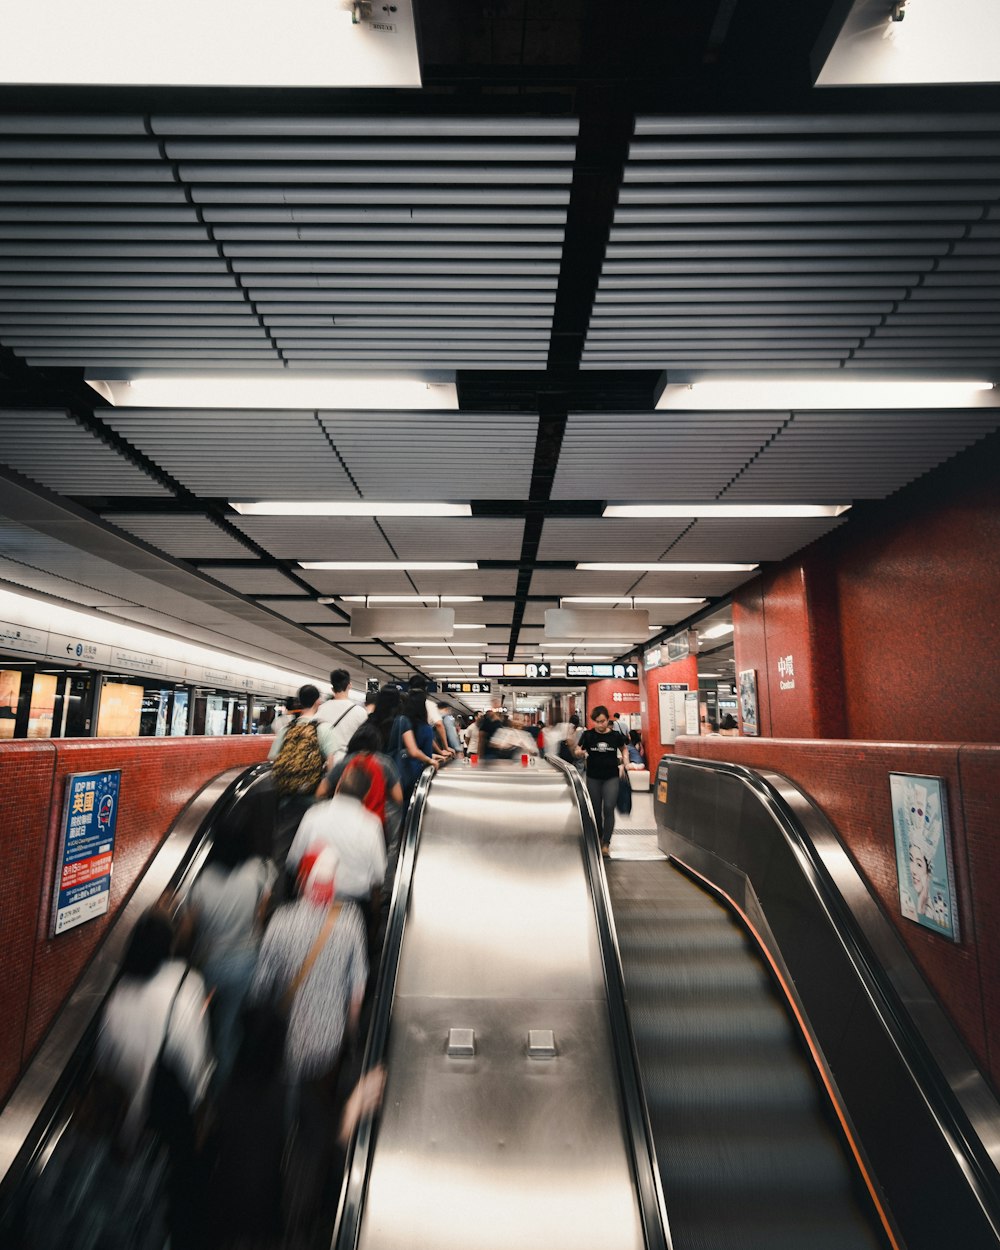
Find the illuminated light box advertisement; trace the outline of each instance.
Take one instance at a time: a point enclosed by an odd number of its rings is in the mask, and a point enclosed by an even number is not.
[[[959,924],[947,815],[945,781],[940,777],[891,773],[889,777],[900,906],[903,916],[955,942],[960,941]]]
[[[54,894],[53,916],[50,933],[54,936],[107,913],[109,907],[115,836],[119,802],[121,769],[70,775],[67,780]]]
[[[739,704],[742,734],[752,736],[759,735],[759,719],[756,670],[743,670],[738,674],[739,688]]]

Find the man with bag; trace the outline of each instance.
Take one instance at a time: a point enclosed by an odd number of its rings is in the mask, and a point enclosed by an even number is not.
[[[329,725],[333,733],[333,746],[329,763],[330,768],[343,758],[352,735],[367,719],[365,706],[350,699],[351,680],[349,672],[344,669],[332,670],[330,675],[332,698],[320,704],[316,714],[317,722]]]
[[[317,789],[325,774],[336,745],[332,726],[318,720],[316,715],[321,703],[320,692],[316,686],[308,684],[298,690],[299,714],[277,734],[268,756],[272,763],[273,784],[279,800],[279,819],[275,837],[274,858],[279,868],[283,865],[288,850],[302,816],[311,805]]]

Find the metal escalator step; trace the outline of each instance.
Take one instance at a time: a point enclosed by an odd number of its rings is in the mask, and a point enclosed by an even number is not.
[[[817,1107],[817,1095],[814,1082],[804,1063],[778,1062],[772,1047],[763,1054],[747,1058],[739,1065],[721,1060],[698,1059],[687,1062],[647,1058],[642,1065],[643,1081],[651,1114],[680,1117],[706,1114],[707,1110],[721,1105],[729,1108],[733,1115],[781,1113]]]
[[[705,1053],[709,1048],[732,1047],[735,1040],[744,1055],[749,1056],[777,1042],[787,1046],[789,1036],[788,1023],[770,1002],[742,1004],[739,1013],[734,1012],[731,1002],[722,1000],[709,1004],[692,1003],[690,1010],[670,1009],[660,1002],[648,1006],[630,999],[630,1018],[641,1060],[646,1049],[651,1048],[655,1053],[665,1047],[687,1047],[687,1055]]]
[[[619,946],[623,956],[636,957],[657,955],[670,958],[681,957],[690,952],[707,951],[747,950],[749,941],[748,937],[735,925],[712,918],[694,917],[678,924],[662,918],[656,923],[644,921],[628,916],[616,916],[616,928]]]
[[[706,952],[699,958],[668,961],[651,956],[629,960],[625,969],[626,988],[630,998],[640,999],[647,994],[668,1001],[692,995],[710,999],[715,995],[742,996],[773,993],[772,983],[766,967],[762,962],[747,958],[744,951],[730,952]]]

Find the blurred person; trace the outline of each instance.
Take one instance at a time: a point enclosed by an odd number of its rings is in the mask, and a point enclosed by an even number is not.
[[[585,780],[601,842],[602,854],[608,855],[614,828],[620,769],[628,769],[627,740],[612,725],[606,706],[597,705],[590,714],[593,727],[580,735],[575,750],[577,757],[586,760]]]
[[[426,702],[422,690],[418,689],[409,692],[401,702],[399,713],[393,722],[389,751],[398,758],[404,799],[403,807],[405,813],[417,781],[426,766],[439,767],[444,758],[437,752],[434,733],[427,720]]]
[[[451,705],[445,703],[437,705],[445,733],[446,745],[453,754],[457,755],[462,752],[462,747],[455,721],[454,710]]]
[[[328,767],[332,767],[347,753],[347,745],[352,735],[368,718],[364,705],[351,699],[351,679],[348,670],[340,668],[332,671],[330,675],[332,698],[322,703],[315,714],[318,722],[327,724],[331,727],[333,746],[327,757]]]
[[[234,815],[222,823],[202,869],[187,896],[186,919],[193,929],[193,955],[211,997],[210,1015],[216,1063],[215,1086],[224,1086],[236,1056],[240,1038],[239,1016],[255,969],[266,909],[277,876],[261,827]]]
[[[183,1250],[201,1245],[200,1208],[201,1191],[197,1160],[198,1122],[214,1068],[209,1037],[205,988],[201,976],[172,954],[175,934],[173,922],[165,910],[154,906],[142,914],[134,927],[123,958],[120,977],[103,1009],[95,1050],[95,1071],[119,1092],[123,1112],[117,1136],[126,1153],[138,1152],[143,1135],[152,1134],[166,1147],[168,1218],[172,1248]]]
[[[296,871],[307,853],[324,846],[333,850],[337,858],[336,897],[371,906],[373,911],[377,909],[379,891],[386,872],[386,851],[382,822],[363,805],[371,785],[370,777],[360,762],[352,761],[341,774],[333,797],[316,803],[304,816],[289,852],[287,864],[290,871]]]
[[[738,725],[734,717],[730,713],[726,713],[723,717],[718,728],[718,733],[723,736],[738,736],[739,730]]]
[[[539,751],[536,741],[527,730],[525,717],[519,713],[513,713],[509,724],[502,724],[491,737],[491,751],[498,757],[516,759],[522,755],[537,756]]]
[[[647,768],[647,764],[640,731],[632,729],[629,733],[629,738],[627,750],[628,760],[626,767],[631,771],[640,771]]]
[[[301,819],[312,803],[336,745],[333,729],[329,724],[315,720],[322,699],[316,686],[307,684],[300,688],[297,697],[300,710],[290,723],[277,732],[268,756],[272,763],[272,779],[278,798],[279,817],[274,839],[274,858],[280,869],[283,865],[286,854]]]
[[[466,755],[470,756],[478,754],[479,735],[479,726],[482,713],[480,713],[470,721],[462,732],[462,738]]]
[[[393,758],[381,750],[381,740],[375,724],[369,720],[356,731],[348,745],[348,754],[330,771],[324,783],[329,793],[334,791],[346,767],[355,762],[368,773],[372,783],[363,801],[364,806],[378,818],[382,827],[386,851],[386,869],[381,892],[381,909],[384,916],[387,910],[398,859],[403,808],[403,794],[399,771]]]
[[[422,674],[415,674],[409,681],[409,691],[413,693],[421,693],[425,701],[426,719],[434,734],[434,748],[435,752],[446,756],[451,754],[439,705],[428,693],[428,681]]]
[[[288,1114],[293,1123],[286,1189],[289,1222],[293,1236],[307,1237],[331,1219],[337,1196],[333,1172],[337,1157],[336,1140],[338,1121],[337,1086],[346,1044],[356,1039],[368,972],[364,918],[355,903],[336,899],[337,856],[328,846],[306,853],[300,864],[300,897],[278,909],[265,933],[250,996],[251,1003],[271,1004],[287,1018],[282,1070],[288,1093]]]
[[[399,715],[402,695],[399,688],[393,685],[384,687],[378,692],[369,720],[378,732],[380,741],[380,750],[387,753],[395,719]]]

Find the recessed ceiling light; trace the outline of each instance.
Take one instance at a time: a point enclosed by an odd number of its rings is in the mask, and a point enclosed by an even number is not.
[[[429,647],[438,648],[445,646],[461,649],[471,649],[479,651],[486,651],[488,643],[483,642],[453,642],[442,639],[437,641],[433,640],[415,641],[400,641],[393,644],[400,648],[425,648]]]
[[[568,596],[560,598],[560,605],[569,604],[596,604],[619,605],[631,607],[640,604],[651,605],[696,605],[705,602],[704,598],[696,597],[639,597],[617,596]]]
[[[241,515],[292,516],[357,516],[366,517],[389,516],[414,517],[439,517],[472,516],[471,504],[466,503],[420,502],[319,501],[274,501],[244,502],[230,501],[230,506]]]
[[[368,605],[384,603],[412,603],[427,604],[464,603],[483,602],[483,596],[448,596],[426,595],[348,595],[338,597],[341,602],[348,603],[363,603]]]
[[[765,378],[756,377],[701,380],[666,384],[656,403],[656,409],[736,411],[766,409],[844,410],[976,407],[993,407],[1000,403],[1000,396],[993,392],[993,383],[988,381],[849,379],[841,377],[822,379]]]
[[[478,569],[478,564],[474,562],[442,561],[300,561],[297,566],[306,570],[353,571],[413,571],[474,570]]]
[[[606,506],[602,515],[607,518],[693,518],[697,519],[730,518],[752,519],[757,518],[805,518],[838,517],[851,508],[850,504],[734,504],[711,503],[707,504],[618,504]]]
[[[721,623],[710,628],[704,631],[699,631],[701,640],[709,640],[721,637],[727,634],[734,632],[734,626],[730,623]]]
[[[758,568],[758,564],[709,563],[591,562],[582,562],[575,566],[578,571],[607,571],[677,573],[712,573],[753,571]]]
[[[486,624],[463,624],[459,623],[454,626],[454,630],[478,630],[487,628]]]
[[[455,381],[385,375],[318,374],[299,372],[293,375],[263,371],[253,375],[217,374],[137,377],[130,379],[86,379],[86,383],[116,407],[223,408],[234,409],[453,410],[459,408]]]

